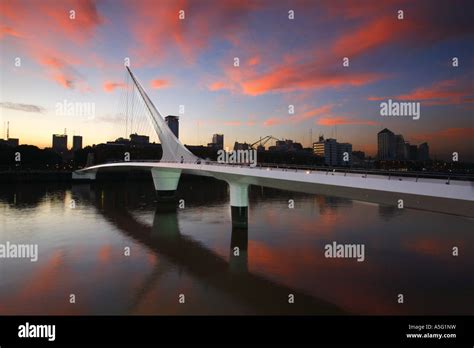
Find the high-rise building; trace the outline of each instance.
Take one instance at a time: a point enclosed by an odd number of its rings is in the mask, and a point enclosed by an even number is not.
[[[317,155],[324,158],[324,164],[333,166],[338,165],[340,166],[349,165],[352,163],[352,144],[348,143],[338,143],[336,139],[329,138],[325,140],[323,136],[320,136],[318,142],[313,143],[313,152]]]
[[[403,135],[399,134],[395,136],[396,159],[401,160],[406,160],[408,157],[407,147]]]
[[[324,158],[324,163],[328,165],[337,165],[337,151],[338,153],[337,144],[337,140],[329,138],[325,140],[323,136],[319,136],[319,141],[313,144],[313,152],[317,155]]]
[[[7,141],[9,145],[9,146],[14,147],[18,147],[19,145],[19,139],[17,138],[8,138]]]
[[[290,139],[285,139],[287,140],[278,140],[275,142],[275,146],[270,146],[269,149],[270,151],[289,152],[295,152],[300,151],[304,148],[301,144]]]
[[[218,149],[223,149],[224,147],[224,135],[222,134],[214,134],[212,138],[212,144]]]
[[[179,117],[177,116],[169,115],[165,117],[165,121],[168,126],[174,135],[179,139]]]
[[[411,160],[416,161],[418,158],[418,149],[416,145],[409,145],[409,160]]]
[[[427,143],[426,142],[421,144],[418,147],[418,156],[417,156],[419,161],[428,161],[429,159],[429,147]]]
[[[396,141],[394,133],[386,128],[378,133],[378,160],[392,160],[396,158]]]
[[[17,138],[8,138],[7,140],[1,139],[0,140],[0,144],[12,147],[18,147],[19,145],[19,139]]]
[[[337,143],[337,164],[341,166],[348,165],[352,164],[352,144],[348,143]]]
[[[236,141],[234,144],[234,148],[233,149],[234,151],[239,150],[251,150],[250,145],[245,142],[244,143],[240,143]]]
[[[354,163],[356,165],[360,165],[364,164],[365,158],[365,152],[361,151],[353,151],[352,154],[352,163]]]
[[[130,135],[130,139],[131,143],[135,144],[146,145],[144,144],[149,144],[149,137],[144,135],[140,135],[136,133]]]
[[[74,151],[83,149],[82,148],[82,140],[83,140],[82,136],[73,135],[73,143],[72,150]]]
[[[67,150],[67,135],[65,134],[53,134],[52,139],[52,148],[54,151],[61,152],[66,152]]]

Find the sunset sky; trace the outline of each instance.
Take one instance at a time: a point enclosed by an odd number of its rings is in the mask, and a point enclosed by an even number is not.
[[[124,135],[124,119],[117,115],[119,100],[125,78],[124,59],[130,57],[131,68],[163,115],[178,115],[179,105],[185,105],[185,112],[180,119],[180,139],[187,144],[207,144],[214,133],[224,133],[226,146],[232,147],[235,140],[253,142],[266,135],[292,139],[309,146],[311,128],[314,141],[320,133],[353,144],[353,149],[376,154],[376,133],[385,126],[414,144],[428,141],[432,154],[444,159],[455,150],[462,159],[474,160],[474,19],[474,1],[320,1],[170,0],[148,1],[82,0],[68,1],[0,0],[0,110],[2,137],[5,137],[4,122],[10,121],[10,136],[41,147],[51,146],[51,134],[67,131],[84,136],[84,145],[101,143]],[[421,116],[418,121],[408,117],[380,117],[380,103],[388,99],[421,102]],[[57,115],[55,105],[64,101],[95,103],[96,113],[94,118]],[[453,68],[452,57],[458,57],[459,66]],[[349,67],[343,67],[343,57],[349,57]],[[295,115],[288,114],[289,104],[294,105]],[[234,57],[239,57],[240,67],[234,67]],[[403,11],[404,19],[397,19],[399,9]],[[294,20],[288,18],[290,9],[294,11]],[[70,19],[70,10],[75,10],[75,19]],[[178,18],[182,9],[185,19]]]

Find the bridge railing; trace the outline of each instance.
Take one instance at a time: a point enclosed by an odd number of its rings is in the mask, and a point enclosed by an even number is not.
[[[400,171],[398,170],[386,170],[366,169],[314,166],[291,164],[263,163],[257,163],[254,167],[247,163],[222,163],[215,161],[201,159],[193,162],[185,161],[171,161],[149,160],[140,160],[140,162],[153,163],[171,163],[194,164],[248,168],[258,170],[275,170],[300,172],[306,172],[307,174],[316,173],[323,173],[327,175],[331,175],[336,173],[345,175],[350,174],[359,174],[365,178],[369,175],[387,176],[389,180],[392,178],[415,178],[417,182],[420,179],[439,179],[446,180],[447,185],[451,180],[474,181],[474,175],[470,174],[449,173],[429,172]],[[123,163],[127,161],[108,161],[107,163]]]
[[[440,179],[446,180],[448,184],[450,180],[474,181],[474,175],[467,174],[451,173],[425,172],[402,171],[392,170],[384,170],[344,168],[339,167],[337,168],[331,167],[290,164],[262,163],[258,163],[254,168],[247,163],[220,163],[216,161],[203,161],[200,163],[210,165],[252,168],[263,170],[273,170],[273,169],[285,171],[305,172],[309,174],[313,172],[325,173],[327,175],[336,173],[349,174],[359,174],[363,177],[367,177],[367,175],[376,175],[385,176],[389,178],[396,178],[403,177],[419,179],[423,178]]]
[[[337,167],[339,168],[316,166],[279,164],[269,163],[261,163],[256,166],[263,169],[268,168],[274,168],[288,170],[292,170],[316,172],[322,172],[328,175],[333,173],[352,174],[359,174],[364,177],[368,175],[377,175],[390,177],[428,178],[450,180],[457,180],[474,181],[474,175],[467,174],[451,173],[427,172],[402,171],[394,170],[380,170],[368,169],[346,168]]]

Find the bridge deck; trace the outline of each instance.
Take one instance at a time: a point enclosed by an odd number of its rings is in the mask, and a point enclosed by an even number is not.
[[[215,162],[191,163],[161,162],[142,162],[126,162],[108,163],[85,168],[75,172],[79,175],[74,178],[80,178],[80,173],[95,172],[102,170],[115,170],[135,168],[147,169],[158,168],[165,170],[181,170],[182,173],[195,175],[208,176],[227,181],[231,180],[247,184],[276,187],[280,184],[284,189],[301,191],[301,184],[311,184],[324,185],[398,193],[469,201],[474,202],[474,183],[466,180],[453,180],[445,178],[441,179],[429,177],[410,177],[397,172],[390,175],[380,175],[372,173],[355,172],[310,170],[268,167],[255,167],[234,165],[216,164]]]

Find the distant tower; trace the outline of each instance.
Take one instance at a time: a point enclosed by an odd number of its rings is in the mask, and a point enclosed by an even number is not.
[[[213,146],[216,146],[217,149],[223,149],[224,147],[224,135],[222,134],[214,134],[212,138],[212,143],[216,145]]]
[[[165,121],[168,126],[177,139],[179,139],[179,117],[177,116],[169,115],[165,117]]]
[[[67,150],[67,135],[63,134],[53,134],[52,141],[52,149],[57,152],[59,153],[66,152]]]
[[[395,134],[385,127],[384,129],[377,134],[377,139],[378,149],[377,156],[379,160],[394,160],[396,157],[396,141]]]
[[[82,136],[73,135],[73,143],[72,150],[74,151],[83,149],[82,148]]]

